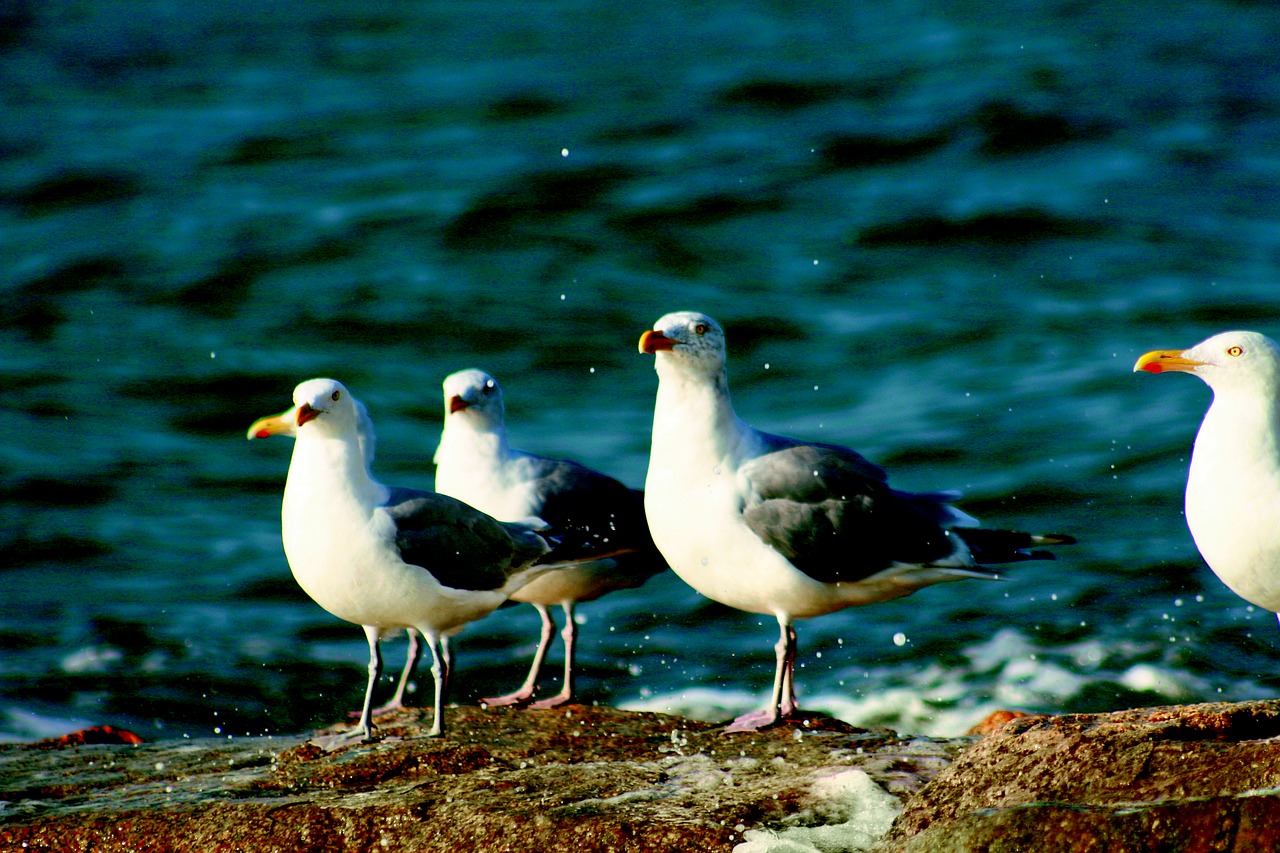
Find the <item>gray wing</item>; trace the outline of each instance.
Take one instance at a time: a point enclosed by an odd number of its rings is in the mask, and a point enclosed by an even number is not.
[[[527,525],[500,522],[460,501],[437,493],[392,487],[390,497],[383,507],[395,524],[395,544],[403,561],[429,571],[443,586],[465,590],[498,590],[516,572],[550,552],[550,543]]]
[[[807,575],[822,582],[855,581],[883,570],[895,562],[925,565],[952,555],[958,546],[946,529],[953,517],[944,494],[914,495],[893,490],[887,485],[885,472],[851,449],[830,445],[805,443],[765,434],[765,452],[739,469],[745,487],[744,520],[752,531]]]
[[[654,549],[643,507],[643,495],[613,478],[574,462],[525,454],[524,463],[532,482],[535,499],[534,513],[558,533],[567,535],[579,541],[584,552],[591,552],[600,557]]]

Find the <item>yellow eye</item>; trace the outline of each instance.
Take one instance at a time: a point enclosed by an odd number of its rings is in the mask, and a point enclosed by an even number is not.
[[[1232,357],[1238,357],[1244,354],[1244,349],[1238,345],[1234,345],[1227,350],[1227,354]]]
[[[709,328],[706,324],[700,323],[694,327],[694,331],[699,335],[705,335]]]
[[[331,399],[335,402],[339,400],[341,396],[341,391],[336,390],[331,394]]]

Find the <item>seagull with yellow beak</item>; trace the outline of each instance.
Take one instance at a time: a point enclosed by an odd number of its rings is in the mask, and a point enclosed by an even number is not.
[[[1256,606],[1280,613],[1280,346],[1263,334],[1245,331],[1222,332],[1186,350],[1154,350],[1139,357],[1133,371],[1190,373],[1203,380],[1212,389],[1214,397],[1195,438],[1185,496],[1185,515],[1190,532],[1204,561],[1233,592]]]

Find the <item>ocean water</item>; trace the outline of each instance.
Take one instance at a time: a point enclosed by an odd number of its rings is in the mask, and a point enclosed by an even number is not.
[[[279,504],[291,442],[244,440],[253,419],[288,408],[295,383],[322,374],[342,379],[368,406],[380,434],[375,473],[388,483],[429,488],[442,415],[440,380],[458,368],[483,367],[504,382],[515,446],[579,460],[637,486],[643,483],[656,378],[636,339],[668,310],[702,309],[727,326],[734,400],[742,417],[767,430],[853,446],[888,469],[898,488],[963,490],[962,507],[989,525],[1077,535],[1055,562],[1019,564],[999,583],[962,582],[800,624],[801,702],[863,724],[934,734],[958,734],[996,708],[1065,712],[1278,694],[1280,634],[1275,618],[1233,597],[1200,562],[1180,513],[1189,448],[1210,392],[1192,377],[1132,375],[1132,361],[1147,349],[1188,345],[1229,327],[1280,334],[1280,10],[1249,0],[1078,2],[572,2],[277,3],[18,0],[0,9],[0,738],[24,741],[108,722],[153,738],[305,731],[360,705],[366,651],[360,630],[325,614],[296,588],[279,545]],[[762,703],[771,683],[775,624],[703,600],[670,574],[581,608],[581,699],[724,719]],[[537,634],[536,614],[521,606],[493,613],[460,636],[453,700],[467,703],[520,683]],[[389,641],[388,670],[398,670],[403,642]]]

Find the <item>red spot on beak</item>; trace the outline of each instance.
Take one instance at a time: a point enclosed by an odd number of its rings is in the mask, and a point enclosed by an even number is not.
[[[312,407],[308,404],[304,403],[298,409],[296,418],[297,426],[300,427],[305,423],[318,417],[320,412]]]
[[[1150,362],[1150,363],[1143,365],[1140,369],[1146,372],[1157,374],[1162,373],[1164,370],[1163,366],[1158,362]]]
[[[449,402],[449,408],[450,414],[467,409],[470,405],[459,395],[454,395]]]

